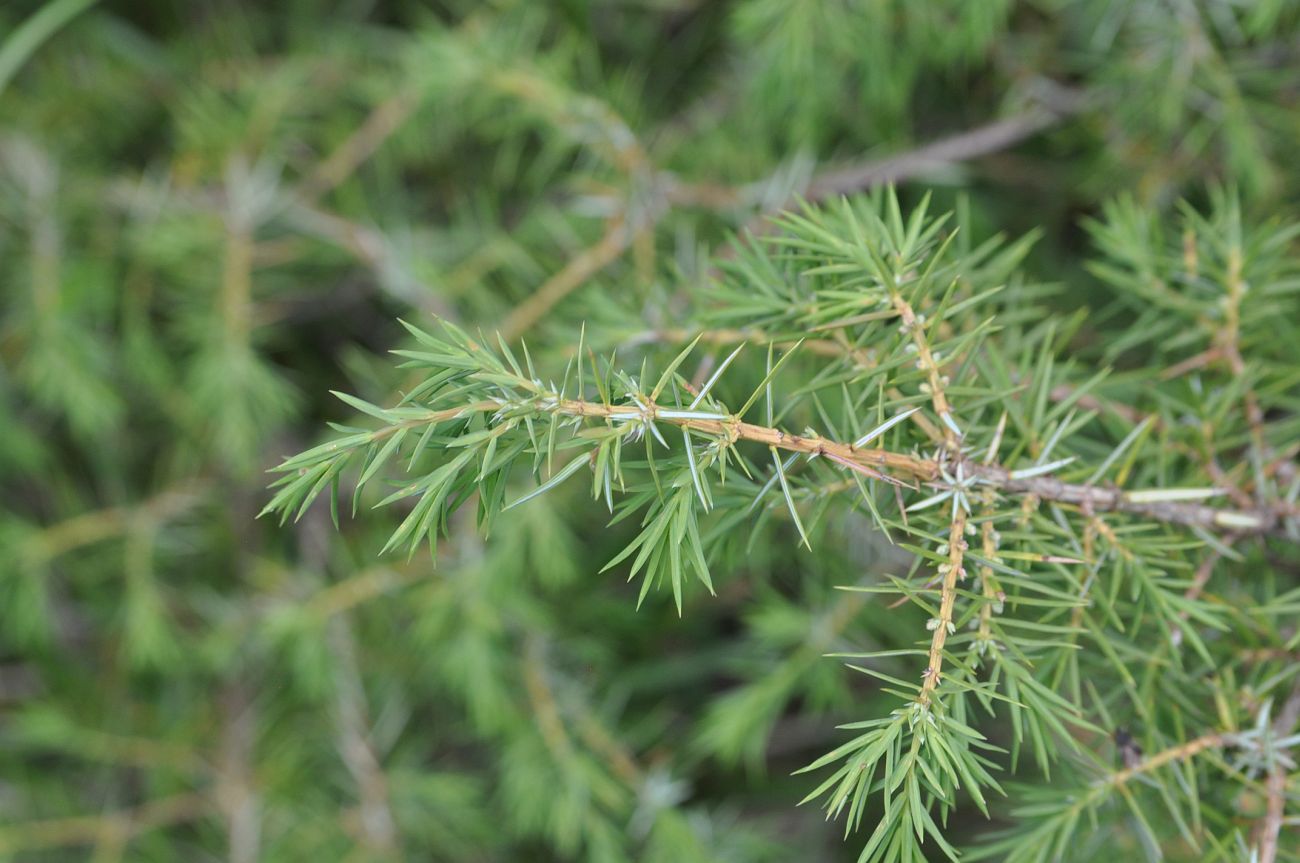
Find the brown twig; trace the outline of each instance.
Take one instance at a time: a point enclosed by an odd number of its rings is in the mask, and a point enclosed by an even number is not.
[[[927,375],[927,381],[921,388],[929,394],[935,412],[943,424],[944,445],[952,452],[958,448],[960,434],[952,416],[952,412],[944,390],[949,380],[941,374],[939,361],[930,348],[924,325],[924,320],[918,317],[911,306],[898,290],[891,288],[890,299],[897,314],[917,353],[917,367]]]
[[[991,623],[995,605],[1004,598],[999,584],[991,566],[981,563],[978,569],[980,577],[981,591],[984,601],[979,610],[979,619],[976,642],[982,652],[992,641]],[[980,528],[982,554],[986,561],[995,559],[998,548],[997,534],[994,523],[991,519],[985,519]],[[1072,625],[1077,625],[1077,621],[1072,621]]]
[[[829,170],[816,176],[802,193],[805,200],[814,201],[905,179],[934,168],[1004,149],[1056,123],[1061,117],[1078,110],[1084,101],[1074,96],[1056,110],[1037,108],[1016,117],[990,123],[892,157]],[[635,237],[624,226],[614,225],[597,245],[578,255],[509,316],[500,329],[506,339],[516,338],[537,322],[547,311],[591,276],[622,254]],[[749,195],[738,189],[708,184],[689,184],[663,174],[659,179],[665,205],[694,205],[726,210],[744,202]],[[625,171],[649,170],[643,151],[630,148],[626,154],[619,150],[617,162]],[[750,232],[761,232],[761,224],[751,223]],[[656,213],[648,221],[658,221]],[[514,82],[515,89],[524,85]]]
[[[1126,784],[1137,777],[1150,772],[1172,762],[1191,758],[1208,750],[1216,750],[1230,744],[1229,736],[1221,733],[1210,733],[1164,750],[1100,778],[1086,794],[1080,795],[1069,810],[1076,815],[1095,804],[1109,792],[1116,790],[1127,794]]]
[[[1137,776],[1151,771],[1171,762],[1190,758],[1206,750],[1222,748],[1226,743],[1226,737],[1220,733],[1211,733],[1151,755],[1132,767],[1125,768],[1110,775],[1100,783],[1101,787],[1114,787],[1121,786]]]
[[[1241,305],[1247,289],[1243,274],[1242,250],[1235,245],[1229,249],[1226,279],[1225,325],[1216,333],[1216,343],[1230,373],[1237,378],[1243,378],[1246,374],[1246,367],[1240,351],[1240,327]],[[1253,448],[1257,459],[1252,461],[1257,469],[1265,462],[1275,459],[1275,455],[1264,434],[1265,417],[1257,395],[1253,387],[1247,386],[1244,393],[1244,405]],[[1257,482],[1255,492],[1257,500],[1262,501],[1265,491],[1262,483]]]
[[[952,620],[957,581],[965,576],[963,564],[966,547],[966,513],[954,499],[948,542],[949,549],[947,562],[941,566],[943,578],[939,614],[930,622],[933,629],[929,651],[928,665],[925,671],[922,685],[917,701],[923,705],[928,704],[932,694],[939,684],[943,665],[943,650],[950,629],[956,628]]]
[[[1281,531],[1286,521],[1296,518],[1293,513],[1280,505],[1248,510],[1221,509],[1195,502],[1172,500],[1150,500],[1146,495],[1114,488],[1100,488],[1090,485],[1065,483],[1052,475],[1016,480],[1004,466],[976,467],[975,474],[1004,493],[1019,495],[1034,495],[1040,499],[1075,505],[1095,513],[1111,511],[1140,515],[1159,521],[1243,534],[1267,534]]]

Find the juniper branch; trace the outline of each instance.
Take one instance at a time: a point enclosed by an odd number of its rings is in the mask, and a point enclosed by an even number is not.
[[[938,489],[949,488],[943,477],[945,470],[962,466],[968,476],[1000,493],[1071,505],[1086,513],[1122,512],[1164,522],[1246,535],[1280,533],[1300,514],[1283,502],[1252,510],[1218,508],[1194,501],[1219,493],[1213,489],[1172,489],[1128,490],[1065,482],[1053,475],[1026,476],[1023,470],[972,461],[965,456],[930,458],[878,448],[857,447],[853,444],[746,422],[735,416],[686,411],[648,401],[638,405],[618,405],[562,398],[555,392],[542,392],[530,400],[513,405],[499,400],[484,400],[435,411],[382,428],[373,433],[372,440],[380,441],[400,431],[435,425],[476,413],[494,413],[511,406],[559,416],[662,423],[728,442],[746,441],[812,457],[823,456],[845,468],[877,478],[882,474]],[[530,383],[520,378],[520,386]]]
[[[1168,411],[1138,416],[1100,387],[1104,371],[1075,386],[1055,365],[1061,345],[1022,303],[1032,289],[997,299],[1024,247],[961,249],[922,206],[905,218],[892,195],[782,217],[778,233],[718,266],[717,315],[703,314],[697,327],[635,333],[621,349],[696,335],[656,376],[645,359],[639,374],[588,351],[582,335],[559,384],[545,383],[526,348],[521,363],[503,337],[498,351],[447,323],[445,338],[409,328],[422,349],[396,351],[422,376],[394,409],[343,398],[383,424],[374,431],[339,427],[346,437],[285,461],[270,510],[292,518],[328,487],[337,499],[340,472],[352,455],[362,458],[355,494],[396,455],[409,456],[413,477],[382,502],[417,498],[386,547],[436,541],[454,508],[475,500],[485,531],[499,514],[584,473],[616,524],[641,510],[641,531],[604,568],[628,561],[644,598],[653,584],[666,580],[681,614],[683,574],[692,571],[711,593],[710,561],[746,516],[780,513],[807,543],[838,491],[860,491],[850,506],[910,538],[923,581],[900,577],[851,589],[897,596],[927,610],[929,637],[916,648],[856,657],[925,656],[922,678],[903,679],[872,663],[851,667],[886,682],[905,702],[889,716],[852,724],[863,733],[809,767],[840,764],[813,794],[857,827],[869,796],[884,795],[886,812],[862,851],[864,861],[916,857],[921,839],[945,840],[930,809],[949,805],[960,787],[983,809],[985,791],[998,788],[979,749],[985,740],[966,720],[973,704],[1010,703],[1015,753],[1026,739],[1041,769],[1051,768],[1058,744],[1084,750],[1071,728],[1101,731],[1084,710],[1085,659],[1094,652],[1113,669],[1133,712],[1153,728],[1159,721],[1151,692],[1164,664],[1185,662],[1184,651],[1210,663],[1223,646],[1202,637],[1204,627],[1226,628],[1224,612],[1201,595],[1211,564],[1183,552],[1197,543],[1150,525],[1185,526],[1217,556],[1244,537],[1284,537],[1300,529],[1294,488],[1278,494],[1276,461],[1257,472],[1255,496],[1246,496],[1216,460],[1257,446],[1253,429],[1234,428],[1231,441],[1187,441]],[[1255,762],[1264,757],[1257,734],[1233,731],[1197,738],[1105,777],[1057,810],[1043,829],[1059,843],[1113,791],[1136,807],[1129,783],[1173,761],[1230,745]],[[698,345],[724,345],[751,338],[769,346],[760,381],[738,410],[722,397],[746,378],[743,344],[720,361],[709,355],[693,376],[678,372]],[[1152,619],[1164,641],[1128,670],[1135,651],[1116,605],[1127,578],[1141,629]],[[547,745],[557,759],[575,751],[553,705],[534,697]],[[542,483],[506,506],[511,467],[527,460]],[[1177,464],[1156,470],[1138,460],[1155,452],[1153,432]],[[803,372],[787,407],[775,394],[792,367]],[[1176,479],[1207,473],[1215,486],[1179,487]],[[896,495],[897,518],[881,517],[881,492]],[[978,568],[979,590],[961,589],[968,566]],[[1110,443],[1116,419],[1137,424]],[[1218,728],[1234,728],[1229,705]],[[1239,391],[1222,396],[1229,411]],[[1207,363],[1205,373],[1233,372]]]

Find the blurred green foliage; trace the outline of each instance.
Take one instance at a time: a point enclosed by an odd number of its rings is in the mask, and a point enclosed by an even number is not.
[[[860,850],[815,808],[794,806],[814,785],[792,772],[843,741],[837,723],[890,713],[893,697],[823,654],[915,645],[926,615],[834,588],[909,573],[910,556],[871,531],[865,514],[819,521],[816,554],[797,548],[791,527],[730,523],[709,545],[734,565],[713,574],[717,596],[688,589],[680,618],[670,591],[649,592],[601,570],[637,533],[571,487],[495,519],[485,540],[467,510],[451,516],[438,554],[378,554],[404,513],[369,509],[383,497],[375,479],[335,532],[323,499],[290,529],[255,517],[268,501],[266,469],[322,441],[321,424],[350,417],[331,389],[387,406],[419,381],[384,354],[415,344],[397,318],[431,329],[434,315],[526,345],[548,376],[565,367],[585,323],[585,344],[635,370],[646,355],[661,369],[698,328],[761,325],[799,336],[799,321],[727,318],[724,292],[712,256],[745,265],[727,237],[803,196],[831,198],[896,178],[905,202],[932,188],[940,209],[957,208],[966,238],[1035,235],[1015,253],[1026,283],[1064,289],[1024,294],[1028,318],[1057,317],[1062,334],[1039,341],[1098,365],[1174,364],[1194,349],[1202,297],[1169,300],[1165,276],[1183,260],[1185,229],[1201,239],[1206,271],[1228,267],[1210,239],[1241,230],[1259,281],[1294,280],[1295,236],[1267,221],[1300,201],[1300,3],[1212,1],[586,0],[35,3],[0,6],[0,155],[0,858],[27,860],[845,860]],[[1243,320],[1281,448],[1294,458],[1297,328],[1293,293]],[[1013,134],[993,146],[963,141],[940,158],[913,158],[929,142],[1004,121]],[[1295,550],[1252,551],[1275,594],[1294,582]],[[968,806],[945,829],[959,848],[988,828]],[[1258,798],[1208,821],[1248,838]],[[1106,395],[1128,403],[1143,395],[1144,373],[1118,377]],[[846,175],[894,155],[891,171]],[[1226,395],[1206,421],[1236,414]],[[1151,853],[1132,837],[1120,853]],[[520,470],[510,497],[531,487]]]

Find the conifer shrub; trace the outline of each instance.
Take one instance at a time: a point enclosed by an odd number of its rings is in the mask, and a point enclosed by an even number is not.
[[[1300,177],[1289,150],[1300,131],[1300,9],[1294,3],[810,2],[187,4],[59,0],[0,8],[0,860],[890,861],[1296,861],[1300,728]]]

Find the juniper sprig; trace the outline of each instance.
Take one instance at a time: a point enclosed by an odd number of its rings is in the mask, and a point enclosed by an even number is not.
[[[485,533],[510,511],[582,474],[609,514],[609,530],[635,525],[622,550],[603,566],[639,580],[638,604],[657,586],[668,585],[679,615],[692,583],[715,593],[715,576],[743,566],[743,551],[726,534],[750,529],[789,532],[776,518],[787,516],[799,543],[824,553],[838,523],[862,516],[914,557],[908,574],[846,588],[914,603],[928,616],[925,632],[879,651],[838,655],[899,699],[893,711],[842,726],[854,736],[804,769],[821,777],[808,797],[867,834],[861,860],[922,860],[926,843],[958,856],[941,825],[965,800],[993,818],[990,799],[1006,794],[997,773],[1019,774],[1022,750],[1044,775],[1067,774],[1049,786],[1062,802],[1019,809],[1015,833],[975,851],[1024,861],[1059,857],[1102,808],[1122,799],[1156,848],[1165,840],[1151,824],[1167,821],[1189,841],[1227,848],[1213,830],[1191,829],[1202,796],[1227,797],[1249,787],[1300,739],[1268,735],[1269,703],[1286,700],[1291,673],[1260,677],[1253,707],[1241,704],[1212,670],[1238,663],[1237,645],[1279,609],[1242,581],[1234,594],[1209,597],[1199,568],[1237,559],[1248,537],[1294,541],[1300,533],[1296,478],[1275,443],[1292,424],[1283,389],[1247,375],[1243,349],[1269,309],[1294,303],[1294,263],[1273,257],[1293,232],[1246,236],[1232,197],[1223,196],[1208,219],[1189,211],[1182,256],[1169,257],[1155,236],[1148,247],[1123,246],[1119,224],[1097,226],[1113,246],[1096,271],[1123,285],[1134,260],[1155,268],[1141,288],[1172,277],[1195,280],[1198,291],[1178,294],[1193,331],[1178,339],[1185,352],[1208,343],[1199,365],[1223,381],[1189,389],[1174,377],[1138,409],[1117,399],[1134,379],[1070,359],[1071,336],[1035,314],[1048,289],[1022,281],[1014,272],[1027,244],[958,242],[961,231],[922,202],[906,215],[892,192],[783,215],[764,238],[739,245],[699,304],[700,329],[670,360],[655,368],[647,351],[638,370],[589,350],[584,333],[559,376],[540,373],[527,348],[477,337],[444,320],[437,335],[407,325],[416,347],[394,351],[420,379],[392,409],[340,395],[379,428],[337,427],[346,435],[286,460],[268,511],[298,517],[328,488],[336,518],[345,471],[354,463],[353,509],[368,485],[401,463],[408,478],[376,505],[402,505],[406,514],[384,548],[434,549],[459,505],[473,506]],[[1140,720],[1147,759],[1118,772],[1106,771],[1102,746],[1117,713]],[[1216,442],[1209,451],[1183,418],[1214,411]],[[1126,346],[1176,371],[1167,339]],[[725,324],[746,340],[717,361],[710,351],[726,340],[712,324]],[[1260,286],[1259,308],[1247,317],[1240,311],[1245,282]],[[1208,467],[1233,453],[1255,469],[1233,474]],[[539,476],[536,489],[512,494],[512,478],[522,470]],[[1153,788],[1138,796],[1128,784],[1139,775]],[[1192,761],[1166,778],[1162,765]]]

